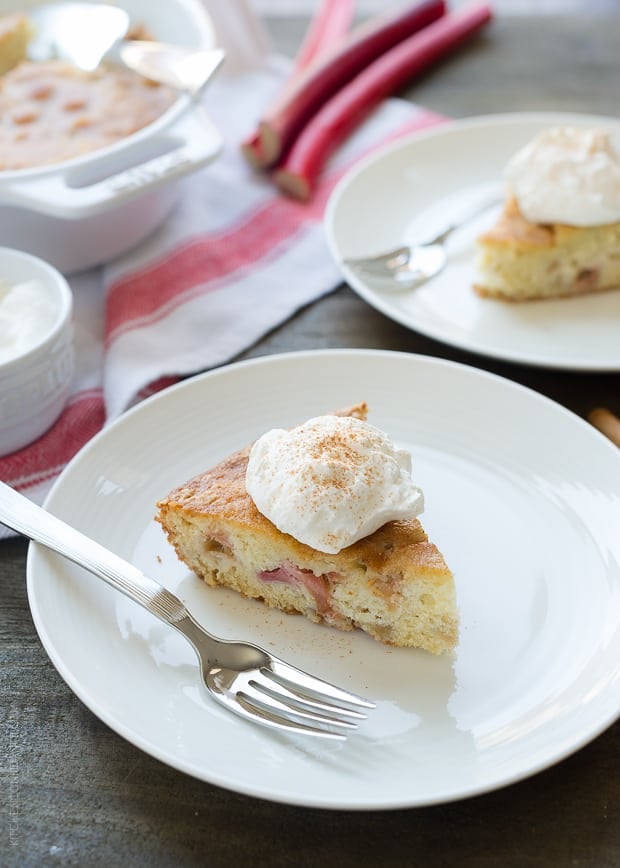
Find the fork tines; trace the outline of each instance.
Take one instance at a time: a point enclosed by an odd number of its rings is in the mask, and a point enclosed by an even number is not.
[[[349,267],[356,269],[368,270],[373,272],[377,271],[382,274],[389,270],[406,264],[409,258],[411,251],[409,246],[404,245],[388,251],[372,256],[353,258],[347,258],[343,260],[344,264]]]
[[[264,668],[273,679],[293,690],[315,698],[321,700],[328,698],[340,703],[344,702],[355,708],[372,709],[376,707],[375,703],[314,676],[288,664],[272,655],[270,659],[270,666]]]
[[[271,659],[270,666],[261,668],[260,678],[249,678],[243,690],[237,693],[237,701],[253,718],[257,715],[270,725],[281,728],[329,738],[343,739],[367,717],[366,711],[375,707],[374,703],[322,680],[309,675],[277,659]]]

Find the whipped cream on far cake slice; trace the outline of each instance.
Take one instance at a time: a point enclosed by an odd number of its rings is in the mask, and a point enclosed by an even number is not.
[[[620,154],[614,149],[609,132],[599,128],[553,127],[543,131],[512,157],[505,170],[505,179],[518,204],[521,214],[533,224],[560,224],[576,226],[596,226],[620,221]]]
[[[620,288],[620,153],[614,147],[611,131],[593,127],[558,126],[545,129],[515,154],[505,167],[506,197],[503,209],[494,225],[476,239],[477,253],[474,289],[481,296],[516,301],[564,298],[587,295]]]

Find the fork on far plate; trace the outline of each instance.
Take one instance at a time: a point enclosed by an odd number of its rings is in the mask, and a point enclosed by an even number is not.
[[[0,521],[17,532],[53,550],[94,574],[141,605],[187,638],[197,654],[203,683],[213,697],[231,711],[253,722],[276,729],[333,739],[343,739],[364,720],[374,703],[302,671],[253,644],[220,639],[207,632],[193,617],[179,598],[132,565],[26,498],[0,481]]]
[[[361,276],[407,287],[413,287],[422,284],[442,271],[447,262],[448,256],[446,244],[450,236],[467,223],[497,205],[500,200],[499,193],[495,190],[480,199],[432,237],[416,244],[404,244],[376,255],[344,258],[342,263]]]

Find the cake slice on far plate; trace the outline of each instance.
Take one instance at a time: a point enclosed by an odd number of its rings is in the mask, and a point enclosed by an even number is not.
[[[609,132],[598,129],[562,127],[546,129],[513,156],[505,170],[507,190],[505,206],[495,225],[477,239],[477,276],[473,287],[480,295],[516,301],[559,298],[602,292],[620,287],[620,153],[614,149]]]
[[[502,298],[513,301],[560,298],[595,293],[620,287],[620,223],[586,227],[580,227],[563,224],[538,224],[527,221],[520,211],[516,199],[510,198],[496,224],[478,238],[478,277],[474,287],[481,296]]]
[[[159,502],[157,518],[180,559],[209,585],[227,587],[288,613],[298,613],[342,630],[361,629],[388,645],[416,647],[436,653],[450,652],[458,641],[458,617],[453,576],[438,548],[432,543],[415,515],[384,520],[385,515],[420,512],[423,494],[411,482],[407,453],[393,448],[390,439],[364,421],[366,406],[362,404],[342,413],[317,418],[289,431],[278,429],[223,460],[218,465],[179,486]],[[271,503],[274,522],[261,512],[248,492],[248,481],[258,501]],[[296,445],[285,454],[272,448],[275,442],[292,439]],[[313,461],[303,468],[295,449],[300,444]],[[370,520],[356,504],[370,500],[375,514]],[[295,535],[278,528],[292,516]],[[278,478],[273,491],[266,491],[266,478]],[[388,443],[386,455],[375,448]],[[318,477],[320,489],[312,488]]]

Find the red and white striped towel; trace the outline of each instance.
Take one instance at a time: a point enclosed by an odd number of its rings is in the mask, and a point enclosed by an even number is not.
[[[70,278],[75,303],[76,375],[69,403],[57,423],[35,443],[0,460],[0,478],[40,503],[62,469],[88,440],[133,403],[181,378],[228,362],[267,332],[294,314],[299,308],[338,287],[340,274],[328,251],[322,224],[323,209],[335,184],[356,160],[393,138],[440,121],[439,117],[405,101],[389,100],[365,122],[332,161],[311,203],[301,204],[278,194],[268,179],[252,171],[241,156],[239,144],[253,126],[260,110],[280,88],[290,66],[281,58],[258,53],[252,62],[224,64],[205,95],[205,106],[226,140],[223,153],[214,163],[186,180],[180,205],[156,233],[131,252],[98,269]]]

